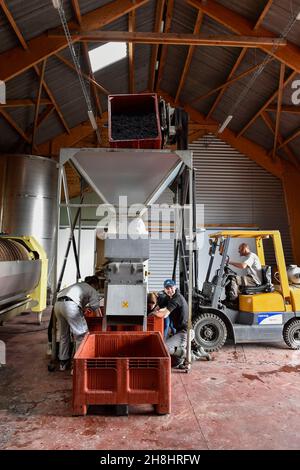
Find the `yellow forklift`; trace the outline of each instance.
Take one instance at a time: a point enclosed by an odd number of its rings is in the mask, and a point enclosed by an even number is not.
[[[232,231],[217,232],[210,236],[210,259],[205,280],[201,291],[195,292],[193,309],[194,347],[202,347],[208,352],[220,350],[229,335],[236,343],[279,342],[283,340],[292,349],[300,349],[300,276],[289,276],[286,268],[280,233],[276,231]],[[232,276],[237,274],[228,266],[228,252],[231,240],[240,237],[241,243],[246,239],[255,239],[256,251],[262,265],[263,284],[256,287],[241,287],[237,308],[228,308],[222,300],[226,285]],[[271,266],[265,266],[264,239],[272,239],[277,267],[277,272],[274,276],[274,282],[271,274]],[[212,277],[214,262],[218,253],[221,255],[221,261],[216,272]]]

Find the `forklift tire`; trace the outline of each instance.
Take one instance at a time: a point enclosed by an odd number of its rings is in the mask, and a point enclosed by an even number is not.
[[[286,325],[285,326],[283,332],[283,337],[286,344],[292,349],[297,350],[295,349],[300,349],[300,319],[294,319]]]
[[[203,347],[205,351],[210,352],[216,351],[222,348],[227,338],[227,329],[225,324],[221,318],[218,315],[209,313],[202,313],[194,319],[193,324],[193,328],[195,333],[195,337],[193,342],[196,347]]]

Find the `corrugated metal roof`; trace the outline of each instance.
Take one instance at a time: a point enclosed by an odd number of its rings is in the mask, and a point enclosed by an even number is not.
[[[220,24],[213,19],[207,16],[204,16],[204,17],[201,28],[201,34],[214,35],[232,34],[232,31],[224,26]]]
[[[33,122],[34,120],[35,110],[35,106],[30,106],[32,107],[25,107],[11,108],[7,111],[20,128],[26,131]],[[40,106],[40,112],[42,112],[44,108],[45,107]]]
[[[145,6],[141,7],[136,10],[136,31],[141,32],[150,32],[154,30],[155,18],[156,0],[150,0]]]
[[[217,86],[224,83],[239,53],[239,48],[204,47],[200,46],[195,49],[189,71],[183,88],[181,94],[181,102],[188,102],[201,95],[206,93]],[[201,28],[201,33],[209,35],[214,34],[226,34],[228,31],[213,20],[205,16]],[[213,101],[214,97],[212,96],[194,105],[196,109],[202,112],[207,112]],[[171,55],[170,59],[172,62],[173,58]]]
[[[79,0],[78,2],[80,7],[80,11],[82,15],[83,15],[102,6],[111,2],[111,0]]]
[[[234,117],[230,123],[228,128],[238,131],[252,118],[261,107],[278,88],[279,72],[280,67],[278,61],[271,61],[257,78],[247,93],[243,100],[234,111]],[[252,76],[248,75],[227,88],[218,106],[212,116],[215,120],[222,121],[223,117],[232,113],[232,109],[235,105],[240,96],[248,86]],[[237,74],[241,73],[242,71],[260,61],[261,52],[255,54],[255,51],[248,51],[245,60],[242,65],[238,70]]]
[[[8,81],[6,86],[7,96],[7,100],[18,99],[23,98],[24,99],[28,98],[35,99],[38,88],[38,84],[37,75],[31,68],[29,70],[14,78]]]
[[[244,135],[246,137],[256,142],[260,145],[267,150],[269,150],[274,147],[273,146],[274,136],[270,129],[266,125],[260,116],[247,130]]]
[[[10,49],[13,48],[19,44],[18,40],[12,29],[9,25],[5,16],[3,12],[0,7],[0,53]]]
[[[244,1],[236,0],[218,0],[217,2],[239,14],[255,22],[259,16],[263,9],[266,3],[266,0],[242,0]]]
[[[167,52],[166,61],[163,70],[163,74],[160,86],[161,89],[167,92],[172,96],[176,95],[177,90],[180,78],[180,73],[183,69],[185,63],[186,57],[188,50],[188,46],[167,46]]]
[[[300,0],[286,1],[278,0],[274,0],[271,7],[262,24],[263,27],[279,35],[284,31],[286,27],[297,12],[300,13]],[[290,31],[287,37],[288,40],[300,46],[300,21],[296,21],[293,27]]]
[[[280,125],[280,131],[281,135],[285,138],[289,136],[295,132],[293,131],[295,131],[300,128],[300,115],[287,113],[281,114]],[[272,113],[274,118],[275,118],[276,114],[277,113]],[[300,148],[297,153],[300,154]]]
[[[180,101],[187,103],[225,82],[240,52],[240,48],[196,47],[189,72],[180,96]],[[86,106],[76,73],[52,56],[47,63],[45,78],[69,126],[73,127],[86,120]],[[7,4],[22,33],[27,40],[60,25],[60,19],[50,0],[7,0]],[[279,73],[279,62],[275,61],[267,66],[235,113],[229,128],[238,132],[278,87]],[[175,97],[188,50],[188,46],[168,46],[166,60],[160,87],[171,95]],[[96,80],[112,93],[128,93],[128,59],[124,59],[96,73]],[[300,0],[275,0],[264,21],[263,25],[277,34],[281,33],[291,14],[291,7],[294,13],[300,8]],[[7,82],[7,99],[36,98],[39,82],[34,72],[30,70]],[[189,33],[193,31],[198,11],[183,0],[175,0],[171,28],[172,32]],[[135,92],[142,92],[148,87],[149,73],[152,46],[135,44]],[[250,75],[228,87],[212,117],[221,123],[228,114],[249,82]],[[265,0],[218,0],[219,3],[255,22],[266,4]],[[153,31],[157,1],[152,0],[136,10],[136,31]],[[259,118],[247,131],[245,135],[269,149],[273,135]],[[19,42],[0,9],[0,52],[18,46]],[[40,141],[48,139],[64,131],[55,111],[41,127],[38,136]],[[24,130],[29,127],[33,119],[34,107],[7,109],[15,120]],[[280,131],[284,138],[300,126],[299,116],[282,113]],[[200,32],[208,35],[227,34],[229,30],[205,15]],[[257,49],[251,49],[247,53],[236,74],[263,60],[265,54]],[[82,15],[111,2],[111,0],[79,0]],[[0,151],[16,139],[22,140],[14,131],[6,132],[7,124],[2,124],[0,128],[1,136]],[[105,30],[128,31],[128,14],[105,26]],[[196,110],[207,114],[218,93],[193,104]],[[288,37],[295,42],[300,41],[300,22],[297,22]],[[63,0],[67,18],[75,17],[71,0]],[[292,90],[290,85],[284,90],[283,105],[291,105]],[[86,71],[86,66],[80,46],[76,43],[75,47]],[[99,93],[103,109],[107,109],[107,98]],[[60,53],[71,61],[70,52],[66,49]],[[101,45],[89,43],[89,48]],[[296,148],[295,153],[300,154],[294,142],[292,145]],[[287,67],[287,74],[291,72]],[[43,90],[43,97],[47,96]]]
[[[95,75],[96,80],[111,93],[128,93],[128,60],[129,59],[125,58],[117,62],[96,72]]]
[[[291,149],[294,154],[300,158],[300,137],[299,137],[295,139],[288,144],[290,149]]]
[[[28,40],[37,36],[52,28],[59,26],[61,24],[58,12],[53,6],[51,0],[10,0],[7,5],[19,28],[25,39]],[[74,14],[71,2],[67,0],[63,0],[63,6],[68,21]]]
[[[182,98],[183,102],[188,102],[202,95],[223,84],[226,80],[239,54],[239,49],[214,47],[212,52],[212,47],[200,47],[195,50],[188,76],[185,83],[182,93]],[[212,103],[217,95],[211,95],[208,99],[202,100],[193,104],[196,109],[202,112],[207,112]]]
[[[149,68],[150,70],[151,55],[152,49],[150,45],[146,45],[136,44],[134,48],[134,65],[135,87],[135,92],[141,92],[145,91],[148,87],[149,77],[150,73]]]
[[[8,153],[15,152],[14,146],[20,141],[20,139],[19,135],[4,118],[0,113],[0,131],[1,135],[0,146],[0,153],[3,152],[10,152]]]
[[[128,31],[128,15],[124,15],[113,22],[103,27],[102,30],[107,31]]]
[[[45,79],[49,88],[52,92],[59,106],[62,106],[67,104],[75,98],[82,94],[82,93],[78,77],[75,71],[74,71],[69,68],[55,57],[48,58],[47,67],[45,73]]]
[[[57,115],[54,111],[48,118],[45,122],[41,124],[40,128],[38,130],[36,141],[37,144],[40,145],[39,144],[49,140],[64,132],[65,130],[57,117]]]
[[[172,18],[171,27],[171,32],[182,33],[192,33],[194,28],[194,24],[195,24],[198,12],[197,10],[189,5],[185,2],[179,0],[175,0]]]

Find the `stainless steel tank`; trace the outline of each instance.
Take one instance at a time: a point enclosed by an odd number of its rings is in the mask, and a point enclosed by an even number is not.
[[[48,256],[49,262],[49,273],[53,268],[54,240],[56,221],[56,204],[57,182],[57,173],[56,162],[47,158],[37,156],[16,154],[17,155],[6,155],[0,156],[2,163],[0,167],[2,174],[1,182],[2,180],[2,209],[0,213],[1,217],[1,231],[8,234],[17,236],[30,235],[34,236],[41,244],[44,248]]]

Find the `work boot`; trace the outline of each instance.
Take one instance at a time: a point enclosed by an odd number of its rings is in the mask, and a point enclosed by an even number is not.
[[[68,369],[69,364],[69,360],[61,360],[60,362],[59,369],[60,371],[64,371]]]

